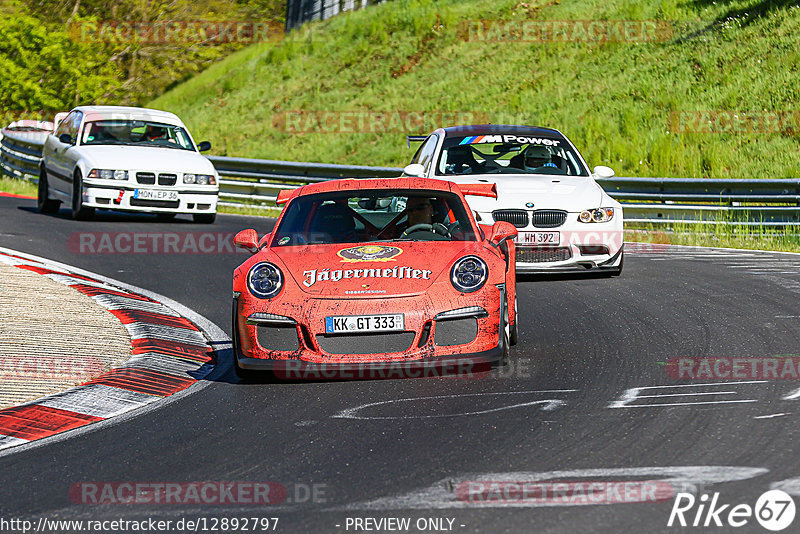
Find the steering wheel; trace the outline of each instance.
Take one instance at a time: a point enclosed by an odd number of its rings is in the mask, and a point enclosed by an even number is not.
[[[406,237],[410,234],[415,232],[424,231],[435,233],[452,239],[452,236],[447,227],[440,223],[429,224],[425,223],[421,223],[419,224],[415,224],[403,231],[400,237]]]

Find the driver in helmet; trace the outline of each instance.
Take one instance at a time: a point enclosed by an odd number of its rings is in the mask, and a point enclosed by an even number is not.
[[[530,145],[525,152],[524,165],[524,170],[532,171],[544,167],[548,167],[559,168],[556,164],[552,162],[552,156],[549,150],[545,146]]]
[[[407,199],[406,209],[408,222],[407,227],[413,226],[417,224],[433,224],[434,209],[430,199],[423,197],[411,197]]]
[[[149,123],[146,127],[143,139],[147,141],[164,140],[166,139],[166,128],[150,124]]]
[[[404,212],[406,216],[406,220],[396,225],[395,230],[398,237],[404,237],[404,232],[413,227],[420,224],[429,225],[433,225],[435,212],[432,200],[426,197],[418,197],[410,196],[407,200]]]

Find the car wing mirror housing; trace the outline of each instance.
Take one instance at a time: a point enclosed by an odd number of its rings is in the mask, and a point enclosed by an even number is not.
[[[61,143],[68,144],[72,144],[72,139],[70,135],[66,133],[62,133],[58,138]]]
[[[493,245],[498,246],[505,241],[509,239],[512,239],[518,235],[518,232],[516,227],[509,223],[504,221],[497,221],[492,227],[490,237],[490,241]]]
[[[245,229],[236,234],[234,238],[234,244],[236,247],[248,249],[252,253],[258,252],[259,246],[257,232],[253,229]]]
[[[603,179],[609,179],[615,176],[615,171],[611,168],[607,166],[597,166],[593,168],[593,172],[598,178]]]
[[[197,146],[197,148],[199,152],[203,152],[207,151],[211,149],[211,143],[208,141],[201,141]]]
[[[403,174],[407,176],[414,177],[424,177],[424,168],[421,164],[415,163],[414,164],[410,164],[406,166],[403,170]]]

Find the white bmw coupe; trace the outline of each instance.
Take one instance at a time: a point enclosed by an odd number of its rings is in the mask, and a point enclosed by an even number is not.
[[[72,217],[76,219],[90,218],[96,209],[104,209],[156,213],[168,218],[180,214],[192,214],[196,223],[213,223],[216,215],[219,176],[210,161],[199,153],[211,149],[208,142],[195,143],[182,121],[175,114],[146,108],[107,106],[82,106],[72,110],[58,124],[53,134],[48,136],[43,149],[38,190],[39,211],[47,213],[57,212],[62,202],[70,207]]]
[[[404,170],[404,175],[444,179],[457,183],[496,183],[497,198],[467,197],[479,223],[489,225],[497,221],[507,221],[519,229],[516,244],[516,268],[518,273],[592,271],[613,276],[621,274],[623,266],[623,214],[621,205],[599,186],[594,178],[611,178],[615,174],[609,167],[597,166],[590,172],[583,158],[573,144],[559,131],[547,128],[499,125],[476,125],[440,128],[425,138],[409,165]]]

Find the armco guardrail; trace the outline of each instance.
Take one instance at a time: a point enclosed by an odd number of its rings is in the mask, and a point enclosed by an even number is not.
[[[625,222],[663,223],[688,222],[706,222],[710,223],[729,222],[748,225],[783,226],[800,224],[800,179],[707,179],[685,178],[638,178],[617,177],[597,181],[606,192],[623,203]]]
[[[12,177],[21,178],[33,177],[34,181],[38,180],[39,166],[43,145],[48,133],[41,130],[25,131],[18,131],[3,129],[0,133],[0,171]]]
[[[668,224],[679,222],[700,223],[734,222],[738,224],[776,226],[800,225],[800,179],[704,179],[682,178],[638,178],[617,177],[597,181],[610,195],[623,203],[626,222],[637,223]],[[266,208],[275,208],[274,202],[279,190],[332,179],[368,177],[393,177],[401,175],[401,168],[293,162],[214,156],[208,157],[220,174],[220,205],[245,205]],[[22,132],[3,130],[0,151],[0,171],[11,176],[36,181],[44,135],[40,132]]]

